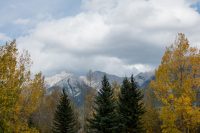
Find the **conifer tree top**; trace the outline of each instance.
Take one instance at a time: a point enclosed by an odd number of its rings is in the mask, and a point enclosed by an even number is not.
[[[105,74],[102,79],[102,84],[101,88],[98,93],[96,97],[94,108],[95,112],[93,116],[94,117],[89,120],[89,124],[90,132],[93,133],[100,133],[98,132],[105,133],[112,133],[116,132],[117,127],[116,118],[116,103],[114,99],[113,90],[112,90],[109,82]]]
[[[77,133],[77,122],[75,116],[74,111],[72,107],[71,103],[68,97],[68,96],[64,90],[63,88],[63,92],[61,96],[60,101],[57,107],[57,109],[55,113],[54,121],[54,125],[52,129],[53,131],[53,133]]]

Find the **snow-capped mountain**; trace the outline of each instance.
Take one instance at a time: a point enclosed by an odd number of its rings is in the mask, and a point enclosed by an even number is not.
[[[62,72],[59,74],[53,75],[55,76],[47,77],[45,80],[45,82],[47,86],[47,88],[49,88],[53,86],[64,79],[69,78],[73,76],[73,74],[65,72],[64,70],[63,72]]]
[[[47,77],[45,80],[45,83],[47,88],[47,92],[50,93],[55,89],[59,89],[61,92],[63,88],[77,105],[81,105],[84,99],[85,92],[91,87],[88,87],[80,77],[75,75],[71,73],[63,72],[59,73],[61,74],[57,74],[51,77]]]
[[[91,76],[91,80],[90,82],[87,76],[80,76],[80,77],[83,81],[83,82],[89,86],[93,87],[91,88],[96,88],[98,90],[101,86],[101,81],[103,76],[106,75],[109,80],[110,83],[113,83],[114,81],[120,84],[122,83],[123,79],[123,77],[119,77],[115,75],[108,74],[104,72],[99,71],[96,71],[92,72],[90,76]]]
[[[90,73],[90,78],[87,77],[89,76],[78,76],[71,73],[63,72],[60,73],[50,77],[48,77],[45,79],[45,83],[47,88],[47,92],[51,93],[50,92],[55,89],[61,89],[59,90],[65,89],[69,95],[74,101],[76,104],[80,105],[83,103],[84,99],[84,97],[88,89],[95,88],[97,91],[101,86],[101,82],[103,75],[105,75],[106,74],[108,78],[110,83],[114,82],[114,81],[120,84],[122,83],[123,79],[123,77],[121,77],[114,75],[108,74],[104,72],[99,71],[95,71]],[[154,77],[154,73],[152,72],[148,72],[144,73],[139,73],[139,74],[135,76],[135,79],[138,84],[139,87],[146,87],[149,83]]]

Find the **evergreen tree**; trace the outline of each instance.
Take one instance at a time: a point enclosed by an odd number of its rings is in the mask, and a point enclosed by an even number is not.
[[[141,117],[144,113],[145,112],[144,109],[142,101],[143,96],[140,91],[139,89],[138,91],[137,85],[132,74],[131,79],[131,81],[128,80],[128,78],[125,78],[121,87],[121,91],[119,97],[119,102],[118,107],[119,105],[118,112],[120,121],[119,122],[119,126],[122,133],[140,133],[144,131],[142,126]]]
[[[95,112],[93,115],[93,116],[89,121],[89,132],[94,133],[115,133],[117,128],[116,117],[116,103],[114,99],[113,92],[113,90],[112,90],[108,80],[105,74],[102,81],[102,87],[99,91],[97,96],[96,96],[94,108]]]
[[[53,133],[77,133],[78,129],[77,128],[77,120],[74,113],[72,106],[68,97],[65,91],[63,89],[63,92],[61,96],[60,101],[57,107],[54,118],[53,129],[52,128]]]

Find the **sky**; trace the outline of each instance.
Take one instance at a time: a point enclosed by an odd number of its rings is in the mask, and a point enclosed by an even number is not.
[[[172,44],[176,38],[178,33],[184,33],[188,38],[192,46],[200,47],[200,0],[0,0],[0,45],[4,45],[6,41],[17,40],[17,46],[21,52],[23,49],[28,50],[31,56],[33,63],[32,68],[33,72],[37,72],[41,71],[48,76],[64,71],[70,72],[82,75],[86,73],[90,70],[98,70],[121,76],[143,72],[154,71],[160,63],[161,59],[166,47]]]

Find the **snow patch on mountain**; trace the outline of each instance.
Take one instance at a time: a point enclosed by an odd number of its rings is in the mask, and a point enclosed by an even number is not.
[[[66,91],[69,95],[75,102],[76,103],[80,104],[84,101],[84,97],[87,92],[87,90],[92,88],[97,90],[98,91],[101,87],[101,83],[102,77],[106,74],[108,79],[110,83],[116,82],[120,84],[121,84],[124,78],[125,77],[119,77],[115,75],[108,74],[104,72],[99,71],[95,71],[91,73],[90,78],[87,77],[89,76],[78,76],[71,73],[68,73],[64,71],[59,74],[53,75],[55,76],[48,77],[45,79],[45,83],[47,88],[47,92],[51,92],[53,89],[57,89],[57,88],[66,90]],[[144,73],[140,73],[134,77],[140,88],[145,88],[150,82],[154,77],[154,72],[148,72]]]
[[[68,77],[68,79],[73,76],[73,74],[65,72],[64,70],[63,72],[62,72],[59,74],[57,74],[53,76],[45,78],[45,83],[48,89],[49,88],[53,86],[64,79],[67,79]]]

